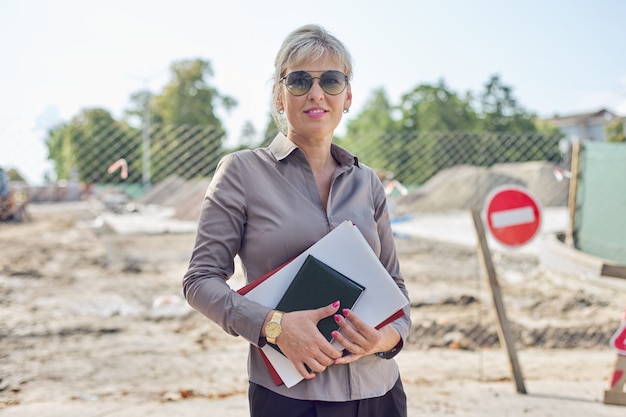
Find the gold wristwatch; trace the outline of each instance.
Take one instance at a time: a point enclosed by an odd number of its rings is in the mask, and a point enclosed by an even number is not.
[[[265,326],[265,332],[267,341],[272,344],[276,344],[276,338],[280,335],[282,330],[281,325],[281,321],[283,317],[284,313],[279,311],[275,311],[272,316],[270,320]]]

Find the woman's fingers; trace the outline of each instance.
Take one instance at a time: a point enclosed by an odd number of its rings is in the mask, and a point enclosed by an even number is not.
[[[324,338],[317,328],[317,322],[322,318],[330,316],[337,312],[340,304],[334,303],[328,306],[315,310],[309,310],[286,313],[283,318],[283,332],[277,339],[280,348],[296,367],[299,373],[305,378],[309,379],[314,377],[313,372],[323,372],[328,366],[332,365],[337,358],[341,357],[341,351],[337,349]]]
[[[343,309],[343,316],[338,314],[334,316],[336,321],[340,327],[341,331],[333,333],[333,337],[353,356],[363,356],[374,352],[374,349],[381,340],[382,336],[378,330],[362,321],[359,317],[347,309]],[[355,359],[354,357],[350,360],[345,357],[339,359],[334,363],[346,363]]]

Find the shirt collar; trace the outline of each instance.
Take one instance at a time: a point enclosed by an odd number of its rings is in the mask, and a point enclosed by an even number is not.
[[[270,150],[277,160],[281,161],[286,158],[295,150],[299,148],[284,135],[282,133],[278,133],[274,140],[273,140],[269,146]],[[331,146],[331,153],[335,159],[339,162],[340,165],[347,167],[355,166],[359,167],[358,158],[347,150],[333,143]]]

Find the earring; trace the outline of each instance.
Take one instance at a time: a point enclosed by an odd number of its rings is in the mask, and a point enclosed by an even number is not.
[[[280,115],[284,114],[284,109],[280,109],[276,111],[279,113],[277,114],[282,114]]]
[[[346,109],[344,109],[343,112],[345,114],[349,113],[350,109],[348,108]]]

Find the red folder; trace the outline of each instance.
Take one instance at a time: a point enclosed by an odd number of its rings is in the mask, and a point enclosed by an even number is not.
[[[273,275],[273,274],[281,269],[291,261],[291,260],[281,265],[258,278],[236,291],[240,294],[244,295],[262,283]],[[257,348],[269,371],[273,381],[277,386],[278,386],[284,383],[274,367],[261,348]]]

